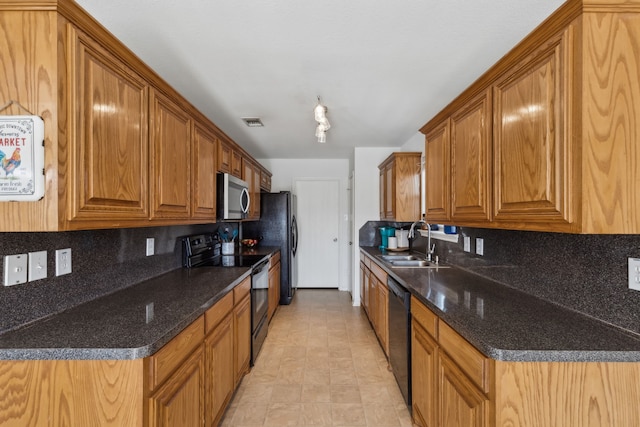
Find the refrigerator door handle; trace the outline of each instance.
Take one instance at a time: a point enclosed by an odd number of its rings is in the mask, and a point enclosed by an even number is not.
[[[297,250],[298,242],[298,232],[297,221],[295,215],[293,215],[292,218],[291,226],[292,244],[292,253],[295,258]]]

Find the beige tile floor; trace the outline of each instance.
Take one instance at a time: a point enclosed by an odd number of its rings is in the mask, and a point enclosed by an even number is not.
[[[350,293],[333,290],[306,290],[297,291],[292,305],[281,306],[272,321],[267,338],[256,363],[249,374],[243,379],[222,421],[221,426],[245,427],[282,426],[340,426],[399,427],[412,426],[409,412],[373,331],[360,307],[352,307]]]

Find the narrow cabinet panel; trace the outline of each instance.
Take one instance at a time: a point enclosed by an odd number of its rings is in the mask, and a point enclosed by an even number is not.
[[[235,383],[235,376],[232,368],[234,361],[234,351],[233,316],[231,312],[228,312],[227,316],[223,319],[210,335],[205,340],[206,370],[206,382],[208,386],[206,394],[206,406],[207,426],[213,426],[217,425],[223,414],[225,409],[233,394]]]
[[[426,135],[425,157],[426,215],[427,222],[448,222],[450,218],[450,145],[449,137],[450,124],[448,118]]]
[[[196,122],[194,128],[194,137],[192,161],[192,205],[191,210],[193,218],[198,218],[209,219],[215,222],[216,216],[216,177],[217,155],[217,141],[216,137],[205,129],[205,127]]]
[[[151,138],[150,189],[152,208],[151,219],[187,219],[190,214],[190,174],[191,146],[191,118],[176,102],[154,90],[152,94]]]
[[[414,419],[417,424],[423,427],[436,427],[436,402],[437,398],[436,365],[438,349],[437,343],[434,339],[423,327],[419,321],[412,319],[412,333],[411,351],[412,375],[412,410]]]
[[[488,221],[490,217],[491,172],[491,115],[489,91],[485,91],[451,116],[451,173],[452,221],[461,220],[467,220]]]
[[[141,77],[83,33],[68,24],[69,54],[75,66],[70,67],[70,99],[71,145],[71,172],[69,184],[71,188],[69,221],[90,220],[106,221],[128,219],[146,220],[148,216],[147,181],[148,145],[148,85]]]

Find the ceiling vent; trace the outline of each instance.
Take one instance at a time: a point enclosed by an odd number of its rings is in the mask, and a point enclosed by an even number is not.
[[[260,118],[254,117],[244,117],[246,118],[242,118],[242,119],[248,127],[263,127],[264,125],[261,120]]]

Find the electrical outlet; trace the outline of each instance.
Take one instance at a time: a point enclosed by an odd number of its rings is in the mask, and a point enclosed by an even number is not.
[[[146,256],[150,256],[154,255],[155,250],[154,245],[155,247],[155,239],[153,238],[147,238],[146,241]]]
[[[70,247],[65,249],[59,249],[55,251],[56,271],[56,276],[59,276],[71,273],[72,271],[72,252]]]
[[[640,258],[628,258],[628,285],[629,289],[640,290]]]
[[[482,256],[484,255],[483,238],[476,238],[476,254]]]
[[[469,236],[464,236],[464,251],[466,252],[470,252],[471,250],[470,245],[471,241]]]
[[[28,252],[28,281],[30,282],[46,278],[47,276],[47,251],[40,251],[36,252]]]
[[[28,260],[26,254],[20,254],[16,255],[9,255],[4,257],[4,286],[11,286],[28,282],[27,281],[27,264]]]

